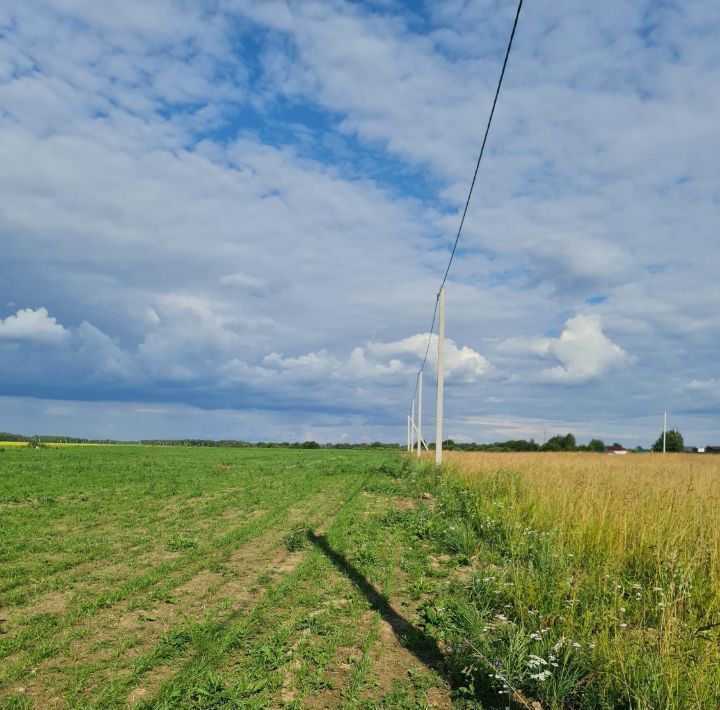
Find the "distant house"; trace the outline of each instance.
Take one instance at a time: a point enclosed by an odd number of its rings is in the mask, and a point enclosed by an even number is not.
[[[614,444],[607,447],[607,453],[613,455],[625,455],[629,453],[628,449],[619,444]]]

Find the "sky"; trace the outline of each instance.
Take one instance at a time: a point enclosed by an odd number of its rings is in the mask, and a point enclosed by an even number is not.
[[[436,295],[459,223],[515,11],[510,0],[324,2],[133,0],[110,4],[87,0],[8,0],[0,6],[0,430],[115,438],[202,437],[260,440],[403,441],[416,372],[425,351]],[[720,443],[720,130],[720,5],[712,0],[610,0],[602,3],[526,0],[463,235],[447,284],[445,436],[462,441],[549,436],[562,431],[647,447],[659,434],[664,409],[690,445]],[[434,440],[435,346],[432,340],[424,386],[426,439]]]

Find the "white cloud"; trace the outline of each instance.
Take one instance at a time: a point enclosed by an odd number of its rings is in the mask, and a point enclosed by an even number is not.
[[[580,314],[568,320],[559,338],[551,340],[547,348],[547,355],[555,357],[561,364],[543,371],[542,375],[553,381],[568,382],[582,382],[598,377],[611,369],[628,363],[630,359],[623,349],[603,334],[600,317],[596,315],[586,315]]]
[[[0,320],[0,339],[26,340],[44,343],[56,344],[65,341],[68,337],[68,333],[64,327],[57,322],[56,318],[50,316],[46,308],[41,307],[35,310],[28,308],[19,310],[16,314]]]
[[[542,370],[540,379],[552,382],[579,383],[594,379],[617,367],[628,364],[633,361],[622,348],[610,340],[603,332],[600,316],[593,314],[579,314],[566,321],[564,329],[558,338],[542,338],[532,339],[514,338],[503,341],[498,346],[498,351],[513,354],[529,353],[542,357],[555,358],[561,364]]]
[[[325,377],[349,381],[371,381],[375,378],[400,377],[405,379],[415,374],[423,358],[428,341],[428,334],[418,334],[398,341],[386,342],[371,341],[362,346],[355,347],[347,358],[342,359],[332,356],[325,349],[296,357],[285,357],[277,353],[272,353],[263,358],[262,364],[263,368],[306,377],[313,376],[321,379]],[[471,382],[486,374],[490,368],[489,362],[481,355],[467,346],[458,347],[452,339],[446,338],[446,377],[452,381]],[[427,363],[433,372],[437,365],[437,336],[433,335],[430,341],[430,350]]]
[[[491,365],[486,358],[468,346],[459,347],[452,338],[445,338],[445,362],[446,376],[465,382],[471,382],[488,373]],[[411,336],[401,340],[386,343],[370,342],[365,349],[371,354],[376,356],[399,355],[412,355],[417,363],[421,362],[427,350],[428,354],[428,361],[433,369],[437,367],[437,337],[434,333],[429,337],[430,342],[428,347],[428,334],[424,333]]]
[[[689,391],[701,396],[703,395],[715,398],[720,399],[720,379],[714,377],[704,380],[694,379],[687,383],[685,387]]]

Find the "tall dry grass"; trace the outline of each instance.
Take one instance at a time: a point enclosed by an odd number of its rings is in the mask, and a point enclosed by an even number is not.
[[[592,658],[584,663],[609,685],[595,699],[604,704],[610,697],[631,707],[720,707],[720,458],[709,455],[653,454],[618,456],[584,453],[494,453],[447,452],[447,480],[467,491],[485,560],[497,559],[509,581],[517,629],[532,632],[533,614],[539,614],[554,633],[592,644]],[[570,689],[561,701],[558,689],[544,697],[558,706],[575,705],[577,698]],[[487,601],[499,591],[487,588]],[[486,648],[498,649],[497,639]]]
[[[632,554],[648,554],[659,560],[674,560],[685,567],[688,575],[694,572],[707,579],[709,586],[704,592],[716,601],[720,600],[720,456],[684,454],[632,454],[623,456],[583,453],[481,453],[448,452],[445,457],[457,476],[470,487],[477,486],[478,477],[505,471],[520,474],[524,496],[529,496],[537,503],[535,514],[548,525],[560,531],[559,541],[571,552],[605,559],[607,565],[621,567]]]

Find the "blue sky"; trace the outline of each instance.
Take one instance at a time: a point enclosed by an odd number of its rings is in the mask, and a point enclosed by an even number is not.
[[[88,0],[9,1],[0,10],[0,430],[117,437],[202,436],[256,439],[401,440],[414,377],[476,157],[514,11],[514,2],[292,2],[133,0],[109,5]],[[461,246],[448,283],[447,435],[460,439],[488,440],[565,431],[646,445],[656,437],[664,408],[694,445],[720,440],[720,288],[717,281],[720,217],[720,8],[715,2],[610,2],[604,3],[530,2],[525,7]],[[427,377],[426,401],[431,401],[435,381]]]

